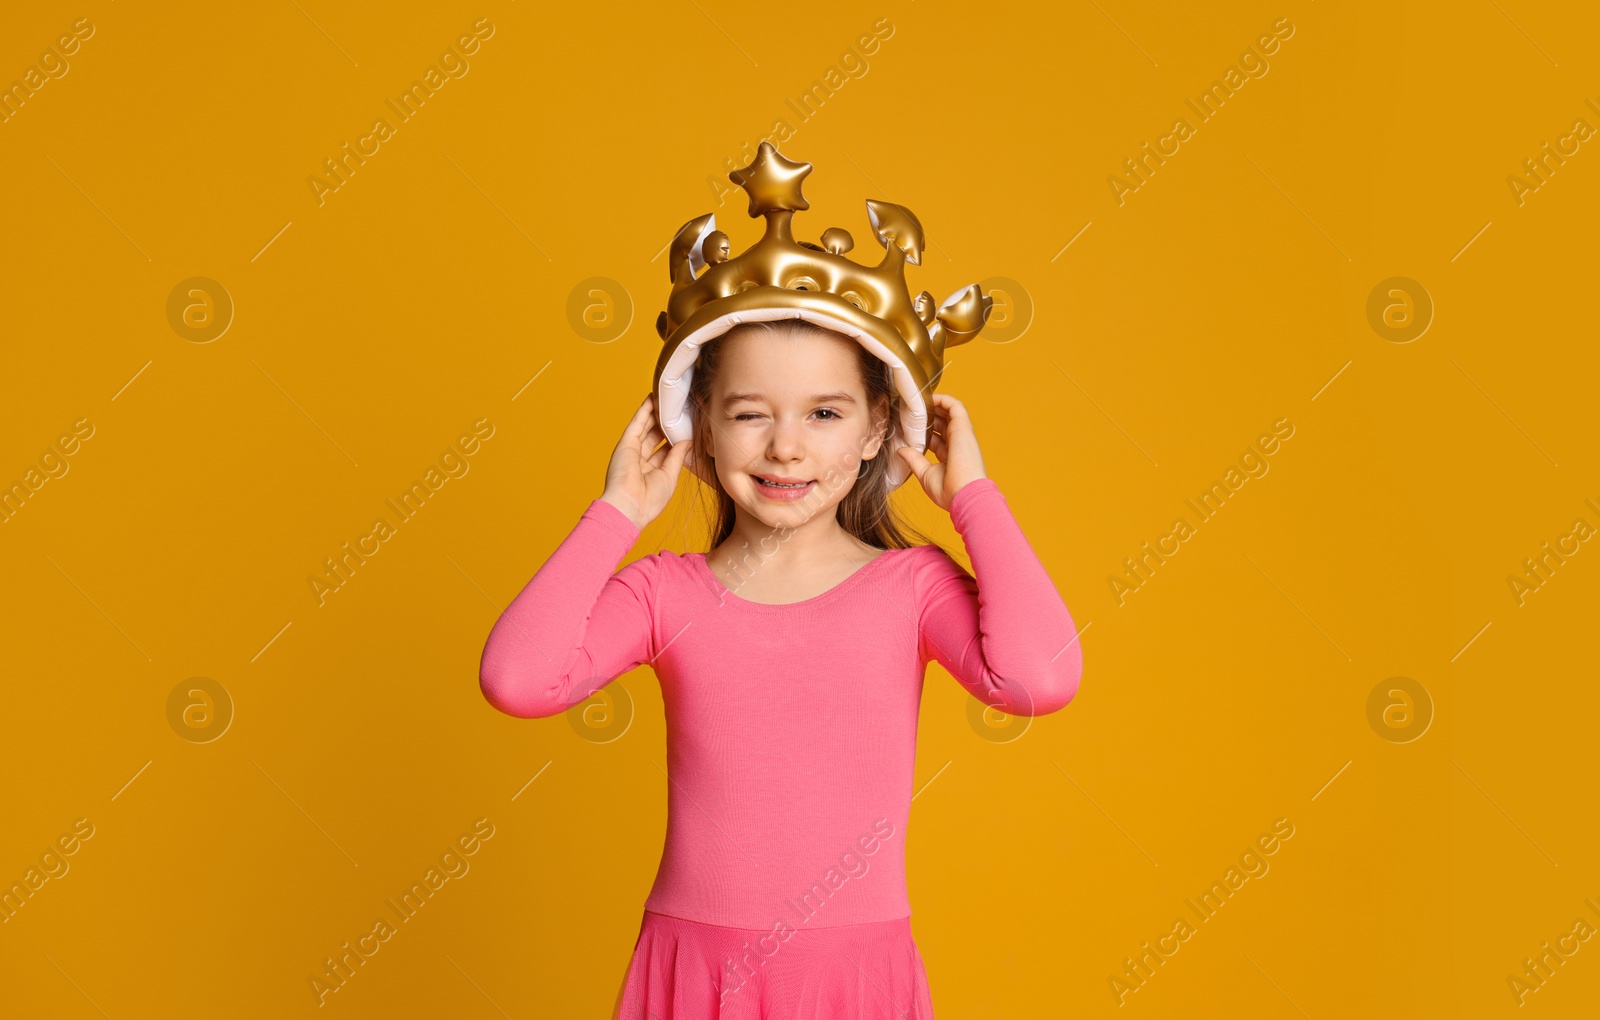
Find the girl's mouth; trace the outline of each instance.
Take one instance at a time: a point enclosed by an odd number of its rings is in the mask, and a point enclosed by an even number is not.
[[[783,502],[791,502],[799,499],[811,490],[815,483],[814,481],[791,484],[781,484],[770,482],[759,476],[751,475],[756,484],[756,491],[765,498]]]

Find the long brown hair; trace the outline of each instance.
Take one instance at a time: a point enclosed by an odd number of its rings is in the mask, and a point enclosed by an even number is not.
[[[905,548],[936,543],[911,525],[891,501],[887,473],[892,454],[890,438],[904,438],[897,413],[899,398],[893,387],[888,365],[850,337],[807,320],[795,319],[744,322],[701,347],[693,372],[689,400],[695,456],[711,477],[712,504],[706,507],[710,544],[707,551],[713,550],[732,534],[736,517],[736,504],[716,479],[712,458],[709,453],[711,429],[707,409],[711,387],[718,373],[724,341],[734,335],[762,334],[830,337],[849,341],[858,353],[858,363],[875,429],[885,434],[885,441],[872,459],[862,462],[867,468],[838,505],[836,514],[839,525],[859,540],[878,549]]]

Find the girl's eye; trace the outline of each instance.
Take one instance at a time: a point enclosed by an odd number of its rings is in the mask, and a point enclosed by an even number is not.
[[[815,414],[832,416],[821,420],[838,420],[841,416],[839,412],[831,408],[823,408],[816,410]],[[734,416],[734,421],[744,421],[761,417],[760,413],[752,412],[744,412]]]

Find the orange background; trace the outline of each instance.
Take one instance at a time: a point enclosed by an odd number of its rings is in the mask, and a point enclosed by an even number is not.
[[[7,212],[0,482],[65,462],[0,528],[6,639],[0,882],[19,882],[81,818],[94,832],[0,929],[0,979],[12,1016],[607,1016],[621,983],[665,830],[660,693],[648,668],[619,679],[634,714],[526,721],[497,714],[477,691],[478,654],[495,618],[600,492],[611,447],[650,383],[671,233],[712,210],[739,252],[759,235],[740,194],[713,191],[765,135],[814,166],[798,236],[844,225],[874,261],[864,198],[905,203],[931,239],[911,286],[935,293],[1002,276],[1001,315],[980,341],[954,351],[939,387],[968,403],[990,468],[1082,628],[1086,670],[1076,702],[1005,741],[935,663],[925,692],[908,859],[914,926],[941,1019],[1031,1016],[1504,1016],[1518,1009],[1508,978],[1600,905],[1593,637],[1600,555],[1581,544],[1521,606],[1506,579],[1600,504],[1594,437],[1593,242],[1600,156],[1588,141],[1520,201],[1507,179],[1581,120],[1599,126],[1595,12],[1527,4],[1064,5],[691,5],[377,4],[19,5],[0,41],[0,83],[19,79],[82,17],[94,32],[0,127]],[[494,433],[322,606],[308,581],[480,420]],[[1600,942],[1589,941],[1525,999],[1545,1016],[1584,1016],[1600,998]],[[399,924],[385,902],[421,879],[480,818],[494,831],[415,919]],[[1295,832],[1207,923],[1188,907],[1281,817]],[[1279,418],[1295,431],[1211,521],[1188,508]],[[386,106],[478,21],[494,32],[407,122]],[[228,331],[204,342],[167,311],[175,288],[201,276],[233,302]],[[1294,32],[1208,121],[1187,106],[1283,18]],[[1420,289],[1379,303],[1397,317],[1426,290],[1434,316],[1422,336],[1396,343],[1368,320],[1368,295],[1393,276]],[[320,1008],[310,979],[383,916],[399,930]],[[689,478],[634,552],[704,548]],[[1182,515],[1195,533],[1121,605],[1109,580]],[[1120,1004],[1110,980],[1182,916],[1198,931]],[[382,116],[393,134],[321,204],[308,180]],[[1193,134],[1120,203],[1108,179],[1182,117]],[[203,744],[206,707],[182,711],[197,676],[227,692],[226,730]],[[947,519],[911,484],[895,498],[958,549]],[[839,88],[804,119],[787,104],[837,65]],[[61,461],[45,454],[81,419],[94,432]],[[1381,714],[1397,676],[1427,698]],[[581,321],[588,284],[596,276],[616,289]],[[841,60],[883,18],[875,53]]]

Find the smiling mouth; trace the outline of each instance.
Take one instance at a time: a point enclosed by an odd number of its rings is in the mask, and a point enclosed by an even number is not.
[[[783,483],[774,482],[756,475],[751,475],[758,491],[765,495],[781,499],[793,499],[806,492],[814,485],[814,481]]]

